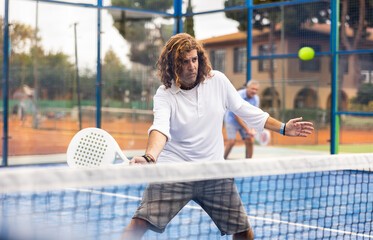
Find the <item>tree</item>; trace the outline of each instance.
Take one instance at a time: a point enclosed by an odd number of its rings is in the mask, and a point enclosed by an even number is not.
[[[11,42],[10,46],[11,46],[10,50],[9,59],[12,63],[12,67],[10,70],[10,76],[12,79],[12,83],[9,87],[10,94],[17,88],[25,83],[25,79],[33,72],[28,72],[28,67],[32,61],[30,58],[29,52],[30,50],[28,46],[30,46],[34,38],[34,29],[27,25],[18,22],[14,22],[9,28],[9,38]],[[4,37],[3,35],[4,31],[4,27],[3,18],[0,18],[0,45],[1,49],[0,54],[1,59],[3,59],[3,50]],[[12,74],[18,75],[20,77],[14,79]],[[3,73],[2,65],[0,69],[1,77]],[[17,71],[11,71],[16,67]]]
[[[330,27],[331,15],[330,2],[317,2],[313,3],[296,4],[283,7],[285,19],[281,20],[281,7],[274,7],[255,9],[253,12],[253,28],[260,30],[266,28],[270,29],[269,41],[273,41],[274,27],[277,23],[284,21],[284,31],[289,35],[295,35],[302,32],[302,27],[306,25],[310,26],[315,23],[323,24],[327,23]],[[373,1],[369,0],[340,0],[340,28],[341,50],[357,50],[362,40],[366,39],[369,35],[367,28],[373,26]],[[354,72],[353,82],[359,86],[361,77],[361,65],[357,54],[352,54],[347,57],[340,56],[339,79],[339,89],[343,89],[344,79],[344,72],[348,65],[351,66]],[[226,12],[226,16],[239,22],[238,30],[247,31],[247,11],[243,11],[235,12]],[[225,0],[225,7],[241,5],[245,5],[245,0]],[[278,2],[278,0],[254,0],[254,4],[260,4]],[[273,68],[270,66],[270,72],[273,72]],[[352,30],[352,34],[347,33]]]
[[[356,101],[356,103],[364,105],[368,105],[371,102],[373,102],[373,84],[369,84],[369,83],[367,84],[361,84],[358,90]]]
[[[24,51],[31,50],[27,47],[33,45],[31,44],[34,39],[34,29],[30,26],[21,23],[15,22],[10,25],[9,30],[9,37],[11,41],[11,50],[10,54],[11,56],[17,53],[26,52]],[[0,18],[0,44],[2,50],[3,48],[4,35],[3,37],[4,30],[4,23],[3,18]],[[0,51],[0,55],[2,59],[3,57],[3,51]]]
[[[184,32],[189,34],[194,37],[195,37],[194,27],[194,23],[193,16],[187,16],[186,18],[185,16],[184,27]],[[193,11],[192,5],[191,4],[191,0],[188,0],[187,13],[192,13]]]
[[[102,69],[102,76],[104,84],[103,92],[105,97],[105,101],[112,100],[123,101],[126,90],[130,95],[133,101],[135,97],[138,99],[141,94],[141,82],[133,78],[130,73],[126,68],[121,62],[119,58],[111,48],[106,53],[104,59]]]
[[[260,30],[269,29],[267,54],[270,55],[275,54],[276,49],[274,44],[275,40],[276,25],[282,21],[284,26],[283,30],[289,35],[298,35],[301,29],[302,23],[307,21],[312,23],[311,16],[316,16],[319,10],[325,8],[326,2],[315,2],[317,3],[307,4],[299,4],[282,7],[274,7],[254,9],[253,12],[253,18],[251,21],[254,29]],[[248,18],[247,10],[243,10],[239,11],[230,11],[225,13],[227,17],[239,22],[238,30],[243,31],[247,31],[248,28],[247,23],[247,16]],[[274,59],[271,58],[265,61],[269,61],[269,67],[268,72],[271,83],[272,93],[275,94],[274,73]],[[242,5],[245,5],[246,0],[225,0],[225,7],[230,7]],[[253,3],[255,5],[278,2],[280,0],[254,0]],[[272,99],[271,108],[277,107],[276,95],[272,95]],[[324,21],[321,15],[318,17],[320,21]],[[286,18],[282,19],[284,15]],[[282,10],[284,14],[281,14]],[[285,20],[289,19],[289,21]]]
[[[11,42],[11,48],[9,60],[9,78],[11,79],[9,87],[10,96],[23,85],[27,85],[33,88],[34,82],[33,70],[34,62],[33,54],[35,47],[31,47],[34,40],[34,29],[30,26],[14,21],[9,29],[9,39]],[[49,99],[53,99],[67,96],[72,83],[73,75],[73,64],[69,62],[69,56],[61,52],[54,53],[52,52],[46,53],[42,47],[38,46],[36,51],[38,58],[38,68],[39,94]],[[1,25],[0,42],[1,48],[3,44],[3,19],[0,19]],[[1,57],[3,57],[3,51],[0,52]],[[40,37],[37,41],[41,41]]]
[[[373,2],[370,0],[354,0],[356,1],[341,0],[340,5],[340,35],[342,48],[349,51],[358,49],[358,47],[362,40],[367,38],[370,34],[366,31],[368,27],[373,27]],[[361,74],[361,69],[360,60],[357,54],[349,55],[348,63],[352,68],[354,72],[354,81],[356,84],[360,84]],[[344,62],[341,68],[339,69],[343,69],[347,67],[347,62]],[[343,81],[343,72],[340,72],[340,82]],[[354,32],[350,35],[348,33],[348,28]]]
[[[150,10],[155,11],[164,12],[170,9],[173,5],[173,0],[156,0],[158,1],[150,0],[111,0],[112,6],[121,7],[131,8],[136,9]]]
[[[131,44],[130,55],[131,61],[142,64],[146,66],[150,66],[155,70],[155,65],[158,55],[158,47],[156,53],[154,47],[155,45],[163,46],[165,42],[163,37],[164,24],[153,21],[155,17],[150,17],[145,14],[142,18],[141,14],[137,14],[137,16],[130,16],[126,11],[122,11],[119,17],[117,16],[117,12],[111,12],[114,19],[114,25],[123,37],[125,39]],[[173,6],[173,0],[159,0],[155,3],[151,0],[140,0],[136,1],[130,0],[112,0],[112,5],[114,6],[130,8],[165,12]]]
[[[121,62],[119,58],[111,48],[106,53],[104,59],[102,67],[102,79],[104,83],[103,88],[103,93],[105,99],[121,100],[123,99],[122,95],[124,91],[125,86],[126,78],[124,71],[125,67]]]
[[[284,15],[286,16],[284,30],[288,33],[294,32],[301,29],[301,23],[308,22],[312,23],[312,18],[317,18],[317,23],[324,23],[331,18],[330,17],[327,10],[330,3],[324,2],[317,2],[309,4],[295,4],[284,7]],[[252,21],[254,29],[261,30],[275,26],[278,23],[282,21],[281,12],[283,7],[270,7],[266,8],[253,9],[253,17]],[[230,11],[225,13],[227,17],[239,22],[238,30],[243,31],[247,31],[247,10],[241,11]],[[245,5],[246,0],[225,0],[224,7],[231,7]],[[270,3],[281,2],[281,0],[253,0],[254,5],[266,4]]]
[[[38,95],[46,99],[61,99],[70,100],[72,97],[73,82],[75,71],[74,65],[69,61],[69,56],[61,52],[49,52],[42,55],[38,55],[38,66],[39,90],[42,93]]]
[[[134,13],[130,11],[122,11],[118,14],[117,10],[109,12],[112,14],[114,21],[114,25],[123,37],[130,45],[130,50],[129,57],[135,70],[131,70],[131,81],[136,80],[138,83],[131,83],[131,98],[133,98],[138,86],[140,86],[142,91],[143,97],[142,99],[146,99],[147,106],[151,107],[152,96],[159,84],[155,84],[156,80],[156,63],[161,49],[172,34],[172,24],[170,24],[167,17],[158,17],[154,14],[150,15],[148,14]],[[112,5],[122,7],[140,9],[150,10],[154,11],[165,12],[173,6],[173,0],[157,0],[156,3],[152,0],[141,0],[137,1],[129,0],[112,0]]]

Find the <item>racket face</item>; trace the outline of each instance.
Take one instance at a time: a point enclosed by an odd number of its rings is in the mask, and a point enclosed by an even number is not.
[[[261,146],[265,146],[268,145],[268,144],[270,140],[270,134],[268,130],[263,130],[263,131],[259,133],[258,132],[256,136],[255,134],[255,137],[257,141]]]
[[[115,160],[116,147],[117,143],[113,143],[112,137],[105,131],[101,129],[95,128],[87,128],[78,132],[73,138],[69,145],[67,152],[67,162],[70,167],[98,167],[104,165],[113,164]]]

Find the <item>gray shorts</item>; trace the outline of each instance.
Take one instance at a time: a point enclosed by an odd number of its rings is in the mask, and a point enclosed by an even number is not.
[[[249,137],[249,136],[245,131],[243,127],[239,125],[229,123],[225,123],[225,127],[228,140],[229,139],[236,139],[236,135],[237,131],[238,131],[242,139],[243,140]]]
[[[193,200],[203,208],[205,212],[209,215],[221,232],[221,235],[229,235],[249,230],[251,227],[246,213],[237,190],[236,184],[233,179],[220,179],[216,180],[198,181],[181,183],[161,184],[149,184],[146,188],[143,194],[142,201],[133,218],[139,218],[147,221],[151,225],[150,229],[157,232],[162,233],[165,229],[167,225],[171,220],[190,200]]]

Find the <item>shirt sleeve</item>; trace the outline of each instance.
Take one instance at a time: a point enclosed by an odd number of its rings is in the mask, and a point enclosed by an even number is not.
[[[243,103],[240,108],[236,109],[238,110],[233,111],[235,115],[236,115],[242,119],[248,127],[253,128],[258,131],[260,132],[264,130],[264,126],[269,116],[269,114],[256,107],[245,101],[243,101]]]
[[[233,112],[242,106],[243,102],[245,102],[241,96],[231,83],[227,77],[223,74],[222,75],[224,82],[224,87],[226,91],[226,108]]]
[[[264,126],[269,116],[269,114],[263,111],[259,108],[252,105],[248,102],[244,100],[225,75],[219,72],[215,72],[222,78],[225,89],[226,97],[226,108],[228,109],[243,120],[247,126],[261,132],[264,130]]]
[[[166,91],[168,91],[163,88],[165,87],[159,87],[155,95],[153,100],[154,104],[153,111],[154,118],[152,126],[151,126],[148,131],[149,135],[151,131],[156,130],[160,132],[166,136],[167,137],[167,141],[171,140],[170,129],[170,119],[171,111],[170,100]]]
[[[253,96],[255,97],[255,106],[258,107],[259,107],[260,99],[258,95]]]

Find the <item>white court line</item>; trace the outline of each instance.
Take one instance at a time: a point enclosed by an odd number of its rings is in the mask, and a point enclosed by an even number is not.
[[[66,188],[66,189],[74,191],[78,191],[85,192],[93,193],[108,196],[112,196],[119,197],[127,199],[135,200],[139,200],[143,199],[141,197],[137,197],[126,195],[115,193],[111,193],[99,191],[86,189],[70,188]],[[187,204],[186,208],[194,209],[203,210],[200,206],[188,206]]]
[[[86,189],[70,188],[66,188],[69,190],[75,191],[86,192],[98,194],[108,196],[112,196],[124,198],[134,200],[139,200],[143,199],[141,197],[137,197],[131,196],[115,193],[111,193],[99,191]]]
[[[325,231],[340,233],[349,235],[362,237],[373,238],[373,236],[371,235],[355,233],[352,232],[333,229],[315,226],[297,223],[294,223],[286,221],[279,220],[268,218],[259,217],[248,215],[248,218],[265,221],[269,222],[273,222],[285,224],[300,227],[314,229],[319,229]],[[141,197],[137,197],[131,196],[115,193],[111,193],[93,190],[83,189],[71,188],[67,188],[70,190],[75,190],[83,192],[87,192],[104,195],[109,196],[114,196],[128,199],[137,200],[141,200]],[[187,204],[186,208],[197,209],[202,210],[202,208],[198,206],[188,206]]]
[[[280,223],[291,225],[299,227],[315,229],[318,229],[331,232],[335,232],[345,234],[362,237],[373,238],[373,236],[371,235],[362,234],[345,231],[333,229],[326,228],[315,226],[302,224],[298,223],[294,223],[285,221],[268,218],[259,217],[253,216],[248,215],[248,217],[253,219],[266,221]]]

